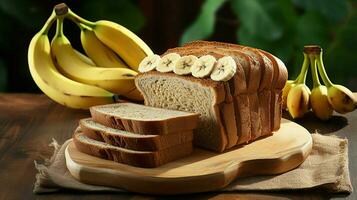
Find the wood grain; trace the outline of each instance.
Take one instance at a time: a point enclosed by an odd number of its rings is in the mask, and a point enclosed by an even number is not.
[[[191,156],[172,162],[156,168],[148,169],[135,167],[102,159],[85,154],[77,150],[73,143],[69,144],[66,150],[66,158],[67,166],[72,175],[81,181],[92,184],[99,185],[103,185],[124,188],[130,191],[149,194],[178,194],[200,192],[213,191],[224,187],[237,177],[265,174],[277,174],[285,172],[294,168],[301,164],[309,154],[312,148],[312,139],[310,133],[303,127],[293,122],[287,120],[283,120],[280,130],[273,135],[259,140],[247,145],[219,154],[197,148]]]
[[[79,119],[90,116],[88,111],[75,110],[64,107],[52,101],[44,95],[28,94],[0,94],[0,187],[0,199],[24,199],[28,200],[37,199],[42,200],[53,199],[68,200],[101,199],[105,200],[116,199],[169,199],[173,200],[184,199],[218,199],[220,200],[237,199],[347,199],[352,200],[357,199],[356,191],[348,196],[342,194],[333,196],[324,192],[310,191],[289,192],[285,191],[277,192],[262,192],[240,193],[236,192],[232,193],[221,193],[217,192],[203,193],[192,195],[183,195],[168,197],[162,197],[146,195],[140,195],[129,193],[122,194],[108,193],[96,193],[98,194],[74,191],[64,191],[61,193],[52,194],[34,195],[32,192],[36,172],[33,162],[34,159],[39,160],[46,156],[50,155],[52,149],[47,146],[54,137],[60,144],[71,137],[71,131],[74,130]],[[349,141],[349,160],[351,181],[355,191],[357,190],[357,169],[357,156],[357,111],[344,115],[336,114],[329,122],[322,122],[318,120],[310,113],[305,119],[296,121],[312,132],[316,130],[323,135],[336,135],[343,138],[346,137]]]

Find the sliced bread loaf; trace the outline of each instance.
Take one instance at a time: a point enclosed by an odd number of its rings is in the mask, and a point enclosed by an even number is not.
[[[188,155],[192,153],[192,142],[189,142],[174,146],[163,150],[157,151],[141,151],[131,150],[111,145],[100,141],[94,140],[86,136],[78,126],[73,136],[73,141],[77,149],[81,152],[97,157],[117,162],[134,166],[141,167],[149,168],[156,167]]]
[[[106,126],[138,134],[151,135],[162,135],[187,131],[195,129],[198,124],[199,114],[174,110],[163,109],[130,103],[117,103],[115,104],[110,104],[91,107],[90,111],[93,121],[94,121]],[[170,105],[170,99],[166,99],[166,103]],[[175,88],[173,88],[174,93]]]
[[[215,135],[215,137],[222,137],[226,135],[227,141],[224,149],[228,149],[233,146],[234,141],[238,140],[237,144],[242,144],[253,141],[263,135],[271,134],[273,130],[276,130],[276,124],[280,123],[281,113],[278,111],[281,110],[279,98],[281,94],[281,84],[286,82],[286,69],[280,60],[268,53],[258,49],[236,45],[217,42],[210,42],[198,41],[184,46],[170,49],[164,54],[176,52],[181,55],[194,55],[199,56],[207,54],[212,55],[217,59],[223,56],[231,56],[236,61],[237,67],[237,71],[234,77],[228,82],[220,82],[215,84],[215,88],[222,88],[223,93],[221,99],[225,99],[219,103],[210,104],[204,109],[194,111],[199,113],[219,107],[215,112],[221,114],[214,117],[207,115],[219,126],[224,128],[213,129],[200,123],[199,127],[206,127],[206,129],[199,128],[195,134],[193,142],[199,146],[219,151],[223,150],[211,145],[208,141],[207,135]],[[197,95],[199,92],[185,94],[181,92],[182,88],[188,88],[189,83],[183,83],[187,80],[193,82],[190,84],[196,84],[200,85],[204,82],[210,81],[209,78],[205,79],[198,79],[188,76],[180,76],[170,73],[161,73],[155,71],[139,75],[136,80],[136,85],[143,94],[145,100],[145,104],[150,106],[188,111],[192,111],[192,107],[188,107],[189,103],[181,101],[191,101],[198,98],[202,101]],[[227,122],[229,118],[236,119],[237,136],[235,137],[229,132]],[[161,87],[176,88],[176,94],[172,94]],[[167,98],[174,98],[175,100],[173,104],[165,102]],[[175,83],[169,79],[173,78],[179,79]],[[216,133],[216,130],[220,130],[226,134]],[[190,98],[176,98],[187,95]],[[233,106],[234,112],[230,109],[233,101]],[[159,79],[163,81],[155,81]]]
[[[156,151],[161,150],[185,143],[192,142],[193,138],[193,130],[186,131],[172,134],[160,135],[143,135],[131,133],[123,130],[115,129],[108,127],[94,121],[90,118],[79,120],[79,124],[83,134],[89,138],[99,141],[102,141],[114,146],[126,148],[127,149],[145,151]]]

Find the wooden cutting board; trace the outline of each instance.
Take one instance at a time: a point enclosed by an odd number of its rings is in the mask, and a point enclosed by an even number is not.
[[[218,190],[226,186],[237,178],[247,176],[277,174],[285,172],[295,168],[301,164],[309,154],[312,148],[312,139],[309,132],[301,126],[283,118],[280,130],[273,135],[259,140],[247,145],[236,148],[220,154],[196,148],[191,156],[175,161],[159,167],[150,169],[134,167],[98,158],[79,152],[75,147],[73,143],[69,144],[65,153],[67,166],[71,174],[77,179],[82,182],[97,185],[110,186],[122,188],[134,192],[150,194],[177,194],[201,192]]]

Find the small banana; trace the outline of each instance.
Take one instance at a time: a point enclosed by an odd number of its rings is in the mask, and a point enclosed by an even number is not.
[[[293,80],[288,80],[285,85],[282,92],[282,109],[287,109],[287,97],[289,92],[291,88],[295,86],[295,81]]]
[[[181,57],[179,54],[175,53],[171,53],[164,55],[161,59],[159,63],[156,67],[156,70],[160,72],[169,72],[173,71],[174,67],[176,63]]]
[[[321,85],[316,87],[311,91],[310,99],[312,111],[314,112],[315,116],[322,120],[326,120],[330,119],[333,113],[333,109],[328,101],[327,88],[326,86]]]
[[[116,68],[128,68],[124,62],[110,49],[101,42],[90,28],[85,26],[85,25],[78,23],[78,27],[79,25],[81,29],[81,37],[80,35],[82,45],[84,50],[86,53],[96,65],[101,67]]]
[[[309,101],[310,89],[305,85],[307,73],[308,71],[310,62],[307,54],[303,52],[304,58],[304,60],[301,69],[300,73],[296,79],[296,80],[292,81],[288,81],[283,90],[282,98],[283,104],[282,106],[285,107],[285,103],[287,109],[292,117],[293,118],[299,118],[303,117],[305,113],[309,112]]]
[[[335,85],[335,84],[330,87],[329,87],[327,92],[328,96],[328,100],[332,106],[335,111],[342,114],[350,112],[356,109],[356,99],[353,93],[347,88],[341,85]]]
[[[309,97],[311,93],[310,89],[303,83],[302,84],[298,84],[291,88],[289,93],[287,97],[287,106],[290,114],[294,119],[303,117],[309,110]]]
[[[309,56],[313,82],[313,89],[310,96],[311,107],[313,112],[315,116],[322,120],[327,120],[332,117],[333,111],[333,110],[328,100],[327,91],[327,87],[322,85],[321,85],[318,74],[317,70],[317,66],[316,57],[313,50]],[[305,51],[310,50],[309,47],[304,47]]]
[[[209,76],[213,70],[216,63],[217,62],[215,57],[211,55],[204,55],[206,56],[201,56],[193,65],[191,68],[191,72],[194,77],[201,78]]]
[[[63,19],[58,16],[57,23],[57,28],[55,36],[52,41],[51,48],[51,52],[53,57],[57,64],[59,71],[65,74],[65,75],[73,80],[83,83],[99,87],[111,92],[121,95],[125,96],[129,92],[136,88],[134,81],[135,76],[137,75],[137,72],[127,68],[103,68],[90,65],[82,61],[77,55],[71,45],[69,41],[65,36],[62,29],[63,23]],[[143,100],[142,99],[132,99],[135,100]]]
[[[140,62],[138,70],[142,73],[148,72],[154,70],[158,65],[161,59],[159,55],[154,54],[146,57]]]
[[[192,55],[187,55],[189,56],[183,56],[175,63],[174,70],[173,70],[175,74],[182,75],[187,75],[191,73],[191,68],[193,65],[198,59],[196,56]]]
[[[225,56],[219,59],[218,60],[210,76],[211,79],[217,81],[227,81],[231,79],[234,75],[236,72],[236,63],[234,59],[230,56]]]
[[[323,62],[322,55],[323,57],[323,53],[321,48],[319,48],[319,54],[315,55],[319,72],[323,81],[327,87],[327,90],[328,100],[335,111],[342,114],[350,112],[356,109],[357,100],[356,99],[352,92],[347,88],[341,85],[337,85],[332,83],[327,75]]]

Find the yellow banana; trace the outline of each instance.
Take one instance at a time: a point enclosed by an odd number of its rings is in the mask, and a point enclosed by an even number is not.
[[[125,63],[127,63],[129,67],[138,72],[138,68],[141,61],[143,59],[147,56],[153,54],[152,50],[149,47],[145,42],[132,32],[126,28],[116,23],[110,21],[102,20],[94,22],[91,22],[80,17],[74,13],[67,7],[67,12],[66,16],[70,19],[75,22],[79,22],[91,28],[99,40],[111,49],[123,59]]]
[[[56,34],[52,42],[51,46],[52,56],[56,61],[58,65],[59,70],[68,77],[76,81],[87,84],[99,87],[114,93],[124,96],[129,92],[131,92],[136,89],[134,79],[137,74],[138,73],[130,69],[124,68],[106,68],[96,67],[88,64],[82,61],[77,55],[71,45],[68,39],[64,36],[63,31],[63,18],[59,17],[57,20],[57,29]],[[138,99],[132,99],[135,100],[142,100],[142,96]]]
[[[147,56],[153,54],[152,50],[148,47],[146,43],[143,41],[136,35],[124,27],[118,24],[108,21],[102,20],[95,22],[93,29],[97,37],[105,44],[118,54],[130,67],[136,71],[138,71],[138,68],[141,61],[143,59]]]
[[[84,50],[89,57],[93,60],[96,65],[101,67],[118,68],[127,68],[128,66],[110,49],[102,43],[91,29],[82,24],[77,24],[80,26],[81,30],[81,42]]]
[[[309,60],[307,54],[304,53],[304,59],[300,73],[296,79],[297,80],[288,80],[285,85],[282,92],[282,109],[287,109],[287,97],[292,87],[295,87],[298,82],[301,76],[303,78],[301,79],[306,79],[307,69],[308,71]]]
[[[322,85],[321,85],[317,71],[317,65],[316,58],[314,52],[312,52],[309,56],[313,82],[313,89],[310,96],[311,107],[313,112],[315,116],[322,120],[327,120],[332,117],[333,111],[333,110],[328,100],[327,91],[327,87]],[[307,48],[309,47],[305,47],[305,49]]]
[[[69,79],[58,72],[51,58],[50,49],[50,43],[47,34],[50,27],[55,19],[55,14],[53,13],[39,33],[34,36],[31,41],[28,50],[28,61],[30,72],[35,82],[38,86],[48,97],[61,104],[69,107],[86,109],[94,105],[113,103],[114,101],[114,94],[100,88],[76,82]]]
[[[304,59],[300,73],[296,80],[291,83],[291,87],[288,92],[286,102],[288,110],[293,119],[294,118],[300,118],[304,116],[304,114],[308,112],[309,110],[310,103],[309,102],[310,89],[305,85],[306,77],[308,70],[309,64],[310,62],[307,54],[304,53]]]
[[[327,92],[328,94],[328,100],[332,106],[335,111],[342,114],[350,112],[356,109],[356,99],[353,93],[347,88],[341,85],[331,85],[333,86],[329,87]]]
[[[318,54],[315,55],[317,62],[318,69],[320,73],[322,79],[327,87],[327,90],[328,100],[332,107],[335,111],[342,114],[350,112],[356,109],[356,102],[357,102],[356,98],[351,91],[347,88],[341,85],[337,85],[332,83],[328,77],[324,66],[322,57],[323,53],[321,48],[320,47]]]
[[[322,120],[327,120],[331,118],[333,113],[333,110],[328,100],[327,93],[327,87],[322,85],[316,87],[311,91],[310,100],[313,113],[314,111],[315,116]]]
[[[296,86],[292,87],[287,97],[287,106],[290,114],[294,119],[303,117],[305,113],[309,112],[309,97],[311,93],[309,88],[304,84],[297,84]]]

